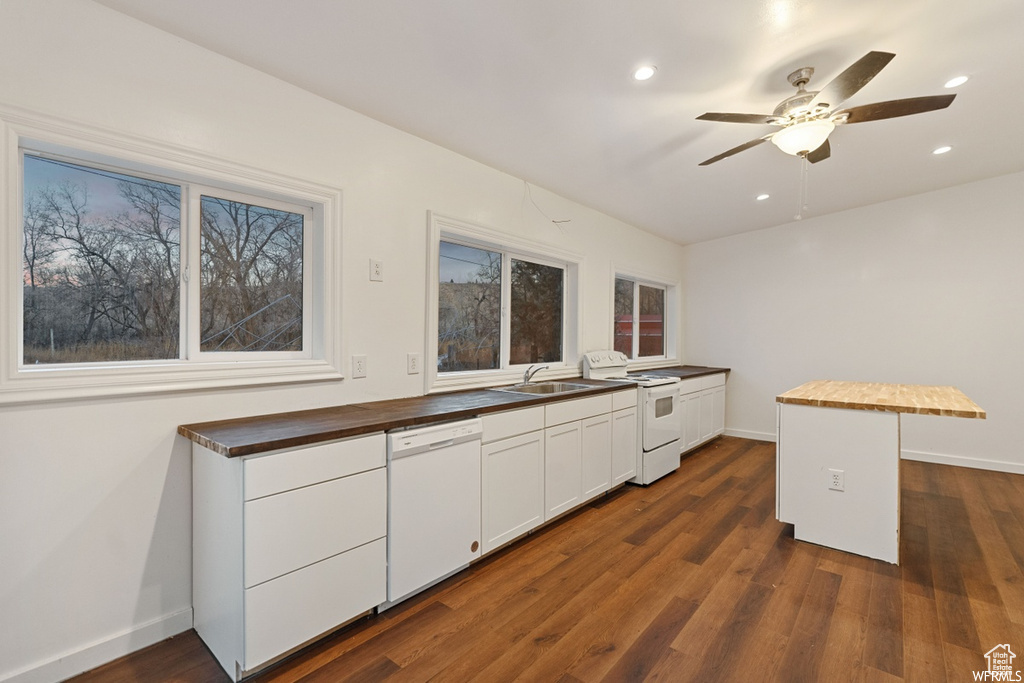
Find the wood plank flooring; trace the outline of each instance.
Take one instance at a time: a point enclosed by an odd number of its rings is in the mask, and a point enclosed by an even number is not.
[[[793,540],[791,527],[774,520],[774,444],[724,436],[684,459],[679,471],[647,488],[628,486],[601,498],[395,608],[352,625],[254,679],[264,683],[359,681],[768,681],[965,681],[987,666],[983,653],[1004,642],[1018,653],[1017,670],[1024,670],[1024,476],[905,461],[902,465],[902,565],[898,567]],[[194,632],[186,633],[80,676],[77,682],[228,681]]]

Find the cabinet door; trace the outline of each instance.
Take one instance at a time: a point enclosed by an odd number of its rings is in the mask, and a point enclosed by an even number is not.
[[[603,414],[581,421],[582,473],[582,501],[588,500],[608,490],[611,486],[612,454],[612,423],[611,414]]]
[[[582,486],[581,481],[582,468],[581,457],[581,423],[577,421],[545,429],[545,520],[549,520],[581,503]]]
[[[725,387],[724,386],[713,389],[713,435],[720,435],[724,433],[725,421],[724,410],[725,412]]]
[[[705,390],[700,393],[699,443],[703,443],[713,437],[714,431],[714,398],[713,394],[714,390]]]
[[[700,392],[693,392],[682,397],[684,404],[684,450],[690,450],[698,445],[701,440],[700,436],[701,416],[701,396]]]
[[[612,413],[612,460],[611,485],[615,486],[631,479],[636,473],[638,444],[637,443],[637,409],[633,407]]]
[[[486,553],[524,534],[544,521],[544,434],[543,429],[515,437],[483,445],[481,449],[482,499],[482,552]]]

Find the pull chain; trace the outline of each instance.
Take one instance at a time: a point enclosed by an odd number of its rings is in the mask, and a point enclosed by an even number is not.
[[[809,163],[805,154],[801,158],[799,176],[798,206],[796,215],[794,216],[795,220],[802,220],[809,204],[808,180],[808,171]]]

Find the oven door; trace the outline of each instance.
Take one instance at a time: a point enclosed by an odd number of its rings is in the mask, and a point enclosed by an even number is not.
[[[642,435],[643,451],[650,451],[679,439],[681,435],[682,427],[681,413],[678,405],[679,387],[678,383],[640,389],[644,395]]]

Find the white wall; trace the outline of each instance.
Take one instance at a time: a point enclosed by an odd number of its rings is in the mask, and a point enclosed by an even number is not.
[[[815,378],[956,386],[989,412],[985,421],[925,416],[903,416],[903,457],[1024,472],[1024,455],[1018,443],[1024,405],[1024,233],[1024,173],[1011,175],[687,247],[685,263],[685,343],[688,363],[730,365],[726,423],[731,434],[774,440],[776,395]]]
[[[344,343],[348,353],[369,354],[369,378],[330,383],[0,407],[0,680],[55,680],[191,626],[191,470],[188,444],[174,433],[177,424],[245,415],[422,394],[422,377],[405,374],[405,353],[424,350],[426,213],[433,210],[585,255],[583,289],[583,348],[609,347],[612,266],[679,278],[684,249],[535,187],[531,195],[550,217],[572,221],[557,229],[525,198],[523,182],[371,120],[141,24],[87,0],[4,0],[0,5],[0,104],[195,150],[227,160],[343,189]],[[368,259],[384,260],[385,283],[368,282]]]

